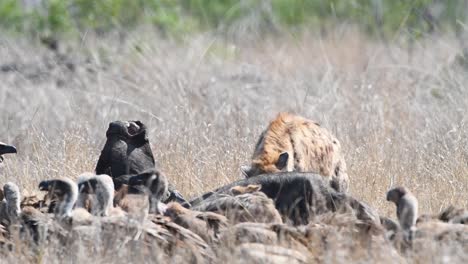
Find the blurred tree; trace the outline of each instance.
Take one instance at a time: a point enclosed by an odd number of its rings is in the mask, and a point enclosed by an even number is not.
[[[351,0],[347,1],[337,0],[144,0],[0,0],[0,27],[16,31],[63,33],[91,29],[100,32],[115,30],[126,30],[142,24],[154,24],[158,30],[168,33],[184,33],[200,30],[218,29],[225,30],[231,25],[239,24],[239,21],[254,20],[264,22],[256,24],[265,27],[280,26],[286,29],[314,28],[321,29],[344,23],[355,24],[370,34],[381,37],[390,36],[404,32],[415,38],[441,30],[453,30],[459,35],[467,29],[463,26],[467,15],[467,0]]]

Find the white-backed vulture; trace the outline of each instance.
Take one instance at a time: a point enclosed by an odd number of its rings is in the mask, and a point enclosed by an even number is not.
[[[61,179],[45,180],[39,183],[39,190],[43,191],[47,191],[50,197],[57,199],[57,203],[54,209],[54,213],[57,217],[62,218],[67,217],[71,217],[72,211],[76,201],[78,197],[78,187],[76,183],[72,180],[68,178],[59,178]]]
[[[112,213],[117,213],[118,209],[114,209],[113,205],[114,191],[114,185],[113,181],[111,177],[107,175],[95,175],[91,176],[88,174],[82,177],[81,176],[78,184],[79,192],[79,196],[78,201],[83,200],[90,199],[91,213],[96,216],[108,216]],[[81,207],[88,209],[82,206],[82,204],[78,204],[75,206],[79,208]]]
[[[17,185],[11,182],[7,182],[3,187],[4,199],[0,203],[0,223],[7,226],[17,221],[21,211],[20,206],[20,202],[21,198],[19,189]]]
[[[213,257],[213,252],[203,239],[189,230],[175,224],[168,218],[158,215],[152,215],[142,218],[134,218],[127,215],[109,216],[92,216],[82,208],[78,208],[71,211],[57,210],[55,219],[48,217],[47,222],[48,236],[59,236],[65,245],[69,245],[78,239],[85,243],[92,243],[96,240],[112,244],[117,242],[126,244],[140,241],[149,247],[143,250],[151,251],[152,247],[160,248],[165,255],[170,256],[183,252],[193,258],[208,259]],[[99,204],[92,204],[93,208],[101,208],[98,212],[109,209],[109,204],[112,205],[112,197],[109,193],[109,176],[99,175],[91,178],[86,182],[82,182],[81,190],[86,192],[92,189],[96,197],[101,197],[92,201]],[[71,194],[78,189],[75,182],[60,179],[41,182],[41,189],[51,192],[59,198],[57,208],[70,208],[67,203],[76,201],[76,195]],[[69,216],[64,219],[63,215]]]
[[[399,221],[400,227],[405,231],[410,232],[411,228],[415,226],[417,220],[418,212],[418,202],[416,198],[407,188],[403,187],[395,187],[387,192],[387,201],[390,201],[396,204],[397,210],[397,217]]]
[[[417,222],[417,200],[406,187],[397,187],[389,191],[387,195],[387,200],[394,202],[397,207],[397,216],[403,231],[406,232],[404,238],[404,242],[411,242],[410,247],[414,248],[415,244],[420,246],[432,241],[447,243],[458,243],[463,246],[468,250],[468,226],[463,224],[442,222],[440,219],[431,217],[425,217]]]
[[[129,179],[128,185],[131,187],[141,189],[148,196],[149,208],[149,213],[163,214],[166,206],[161,200],[167,192],[168,188],[168,184],[167,179],[164,174],[156,170],[151,170],[144,173],[134,176]]]

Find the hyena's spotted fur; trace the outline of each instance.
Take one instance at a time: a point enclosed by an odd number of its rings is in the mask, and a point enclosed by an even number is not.
[[[332,187],[341,192],[348,192],[349,181],[346,169],[346,165],[341,148],[340,142],[329,131],[312,121],[299,116],[287,113],[280,113],[270,124],[267,129],[263,132],[258,141],[252,159],[252,163],[250,167],[244,167],[243,170],[247,177],[250,177],[265,173],[271,173],[283,171],[313,172],[329,178]]]

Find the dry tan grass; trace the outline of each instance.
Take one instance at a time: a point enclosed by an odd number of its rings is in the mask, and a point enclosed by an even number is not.
[[[231,42],[217,35],[205,34],[177,41],[162,39],[148,30],[137,31],[122,39],[117,36],[97,38],[88,34],[78,43],[69,44],[61,50],[65,56],[61,59],[51,52],[24,39],[0,37],[0,64],[14,66],[12,71],[0,71],[0,141],[16,144],[20,153],[16,156],[7,156],[0,175],[0,182],[13,181],[19,184],[26,193],[34,192],[39,180],[61,176],[75,177],[85,171],[92,171],[105,140],[105,132],[109,121],[139,119],[148,125],[154,152],[160,167],[181,192],[190,197],[229,182],[240,177],[239,165],[247,163],[259,133],[279,111],[291,111],[316,120],[336,134],[345,150],[351,182],[351,193],[378,209],[381,214],[394,217],[395,208],[385,201],[385,193],[391,183],[408,186],[420,201],[420,213],[435,213],[450,204],[460,207],[468,207],[468,146],[467,111],[468,107],[467,70],[459,62],[460,46],[450,35],[434,36],[418,41],[411,53],[402,40],[385,45],[370,39],[349,28],[340,28],[325,37],[313,34]],[[357,262],[392,262],[382,253],[376,253],[374,259],[368,255]],[[346,256],[330,253],[330,262],[346,261]],[[445,259],[428,247],[429,256],[437,262]],[[409,256],[410,262],[425,263],[417,256]],[[447,249],[447,256],[456,252],[457,261],[461,251]]]

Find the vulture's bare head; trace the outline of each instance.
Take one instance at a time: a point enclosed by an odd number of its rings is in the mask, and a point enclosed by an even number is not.
[[[402,197],[410,192],[409,191],[407,188],[400,186],[401,187],[396,187],[392,189],[390,189],[387,193],[386,200],[394,203],[397,205]]]
[[[410,234],[415,227],[418,215],[418,203],[417,199],[407,188],[403,187],[397,187],[392,189],[387,192],[387,201],[390,201],[396,204],[396,211],[398,220],[402,229]]]

